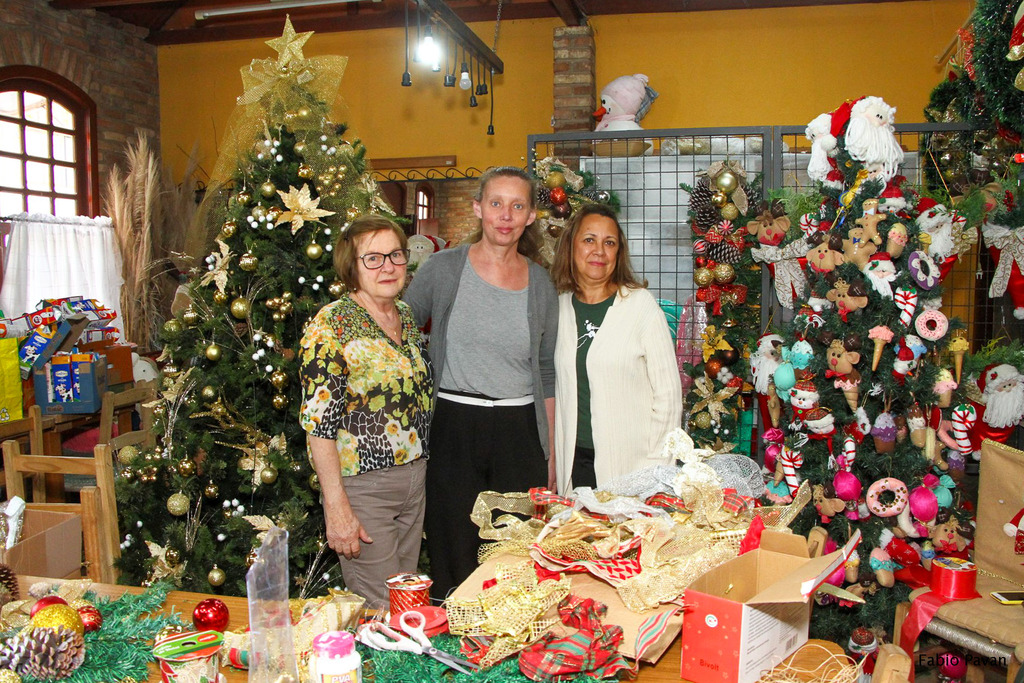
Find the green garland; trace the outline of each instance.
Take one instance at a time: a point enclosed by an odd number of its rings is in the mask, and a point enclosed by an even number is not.
[[[97,630],[85,634],[85,659],[81,666],[63,680],[67,683],[106,683],[132,680],[143,681],[150,677],[149,665],[156,660],[153,654],[153,642],[158,632],[166,626],[184,624],[177,613],[163,614],[158,612],[173,587],[169,582],[158,582],[139,594],[126,594],[112,601],[108,598],[100,598],[88,591],[84,598],[96,606],[103,618],[102,626]],[[9,631],[3,634],[4,638],[14,636],[18,631]],[[29,677],[23,677],[26,683],[39,680]]]

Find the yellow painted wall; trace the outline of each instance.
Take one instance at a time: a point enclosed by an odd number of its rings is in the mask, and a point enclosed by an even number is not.
[[[735,11],[606,16],[591,19],[596,35],[598,88],[619,75],[644,72],[660,95],[642,124],[646,128],[780,124],[803,124],[847,98],[867,94],[879,95],[898,108],[897,122],[919,122],[930,91],[945,72],[933,59],[945,48],[974,6],[970,0],[922,0],[906,2]],[[495,79],[495,137],[487,136],[489,95],[473,110],[463,90],[441,88],[440,75],[412,64],[413,88],[401,88],[403,33],[398,29],[314,35],[305,48],[306,57],[338,53],[351,58],[341,89],[351,109],[347,120],[354,134],[364,140],[371,158],[456,154],[461,168],[525,162],[527,134],[551,133],[552,95],[552,36],[558,20],[502,21],[499,50],[506,72]],[[241,88],[239,69],[251,60],[276,54],[260,40],[160,47],[161,140],[164,160],[180,175],[187,153],[198,140],[202,168],[213,169],[217,145]],[[493,24],[472,25],[487,45],[492,42]]]

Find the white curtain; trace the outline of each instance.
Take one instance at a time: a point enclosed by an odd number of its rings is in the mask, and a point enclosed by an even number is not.
[[[97,301],[118,313],[112,325],[122,327],[120,314],[121,260],[110,218],[58,217],[42,214],[21,214],[9,218],[11,231],[0,289],[0,307],[6,317],[14,317],[37,310],[39,300],[79,296]]]

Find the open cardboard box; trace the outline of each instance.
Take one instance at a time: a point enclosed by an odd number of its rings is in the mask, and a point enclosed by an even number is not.
[[[21,540],[6,552],[6,562],[17,575],[27,575],[54,578],[80,578],[82,563],[82,527],[81,518],[78,514],[38,510],[28,507],[24,513]]]
[[[759,548],[739,556],[707,572],[691,584],[683,596],[687,607],[682,629],[681,677],[694,683],[753,683],[807,641],[813,593],[849,556],[860,540],[859,530],[842,549],[825,556],[810,559],[805,537],[765,530]]]
[[[623,631],[623,638],[619,648],[620,654],[631,659],[636,659],[636,641],[640,626],[651,617],[662,612],[674,612],[679,608],[675,605],[663,605],[659,609],[638,613],[629,610],[620,599],[616,590],[611,585],[588,574],[574,573],[566,575],[571,577],[571,593],[588,597],[605,604],[608,609],[602,623],[619,625]],[[462,584],[451,593],[452,598],[473,599],[481,592],[483,583],[495,577],[497,564],[513,565],[529,559],[519,556],[499,555],[488,560],[477,568]],[[680,630],[683,618],[678,614],[671,617],[663,634],[643,652],[642,661],[655,663],[674,641]],[[551,608],[546,616],[557,621],[554,631],[561,628],[556,607]]]

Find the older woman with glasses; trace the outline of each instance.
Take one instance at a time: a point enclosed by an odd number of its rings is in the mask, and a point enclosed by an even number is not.
[[[304,395],[298,419],[306,431],[308,452],[319,479],[325,515],[327,542],[338,553],[346,588],[366,598],[370,607],[388,604],[385,580],[393,574],[417,570],[424,514],[427,446],[426,437],[432,413],[433,387],[432,371],[423,340],[407,305],[397,299],[405,284],[409,253],[405,234],[395,223],[381,216],[369,215],[355,219],[343,234],[334,252],[334,266],[348,293],[323,307],[305,329],[300,351],[300,375]]]

